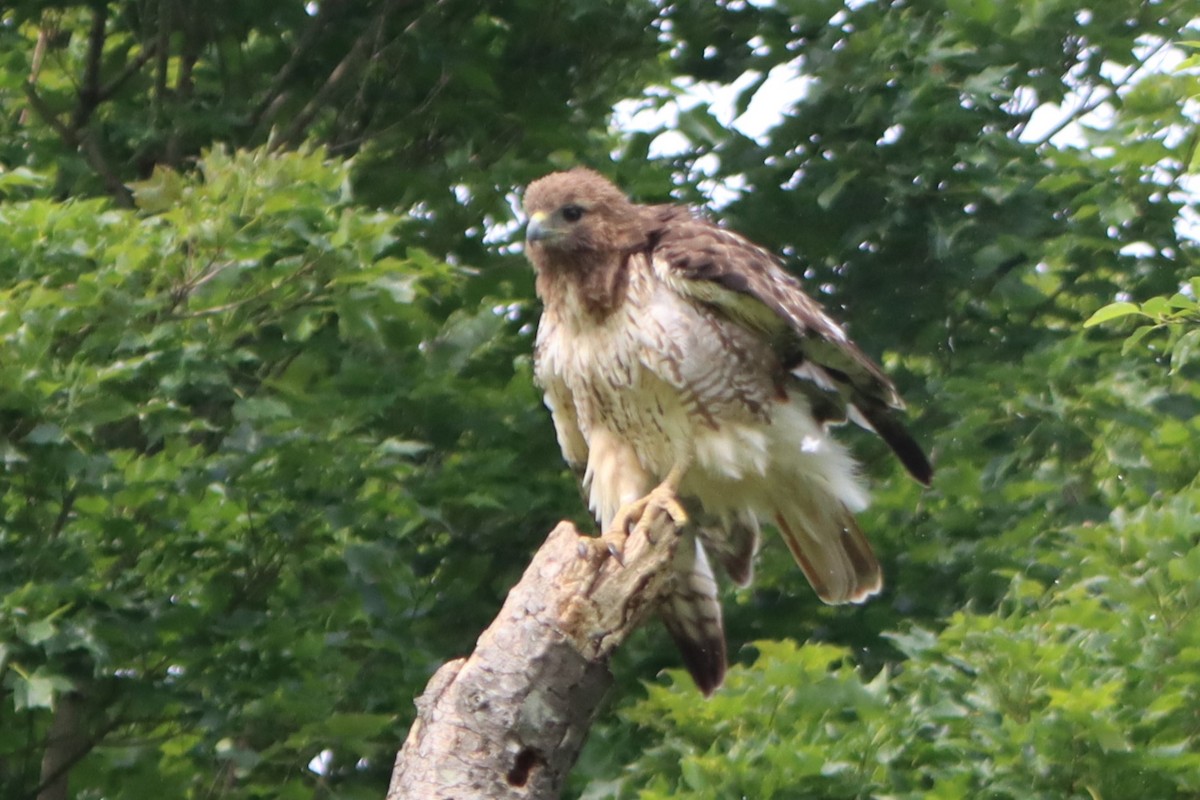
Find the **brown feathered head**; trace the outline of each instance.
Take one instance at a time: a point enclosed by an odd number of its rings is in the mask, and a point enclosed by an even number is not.
[[[538,267],[545,260],[542,255],[573,257],[621,252],[628,253],[643,247],[646,241],[645,222],[640,208],[629,201],[615,185],[597,172],[584,168],[576,168],[568,171],[553,173],[531,183],[525,194],[524,210],[528,218],[526,241],[530,257]]]

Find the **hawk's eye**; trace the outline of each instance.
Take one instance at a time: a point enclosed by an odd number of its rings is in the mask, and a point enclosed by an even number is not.
[[[562,215],[565,220],[569,222],[575,222],[582,218],[585,209],[578,205],[572,204],[563,207],[562,211]]]

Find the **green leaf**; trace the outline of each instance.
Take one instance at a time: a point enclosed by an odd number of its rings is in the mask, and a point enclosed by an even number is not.
[[[65,441],[65,434],[60,426],[50,423],[43,423],[36,426],[24,437],[23,441],[32,444],[59,444]]]
[[[72,689],[72,683],[65,677],[51,673],[40,668],[28,676],[15,675],[13,681],[13,703],[16,711],[44,708],[49,709],[53,707],[55,697],[58,693]]]
[[[155,167],[153,174],[149,179],[132,183],[130,187],[138,207],[150,214],[162,212],[179,204],[184,191],[184,179],[175,171],[160,165]]]
[[[1171,371],[1173,375],[1193,360],[1196,354],[1200,349],[1200,328],[1194,328],[1181,336],[1174,344],[1171,350]]]
[[[1200,309],[1200,303],[1195,298],[1179,293],[1177,293],[1168,298],[1169,307],[1173,309],[1194,312]]]
[[[1122,354],[1127,354],[1136,348],[1138,344],[1150,334],[1161,329],[1159,325],[1146,325],[1137,327],[1125,340],[1122,347]]]
[[[1141,306],[1141,313],[1156,318],[1161,318],[1167,315],[1171,312],[1171,305],[1169,301],[1166,297],[1157,296],[1147,299]]]
[[[1096,311],[1084,323],[1084,328],[1089,328],[1115,319],[1134,314],[1144,314],[1139,306],[1130,302],[1117,302],[1105,306]]]
[[[33,171],[26,167],[18,167],[14,169],[5,169],[0,166],[0,193],[10,195],[14,194],[14,189],[40,188],[50,182],[47,176]]]

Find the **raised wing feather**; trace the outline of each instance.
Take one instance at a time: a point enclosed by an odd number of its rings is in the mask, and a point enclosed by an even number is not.
[[[652,260],[661,277],[677,291],[711,307],[770,339],[785,369],[815,385],[802,389],[814,402],[814,411],[821,420],[835,420],[841,408],[849,418],[880,435],[915,479],[928,486],[933,470],[923,451],[894,413],[904,405],[894,386],[877,365],[858,348],[812,298],[806,295],[797,280],[784,271],[772,254],[738,235],[692,215],[687,209],[675,206],[650,206],[644,210],[654,222],[652,238]]]

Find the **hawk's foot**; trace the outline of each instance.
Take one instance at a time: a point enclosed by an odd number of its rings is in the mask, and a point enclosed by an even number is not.
[[[657,509],[668,515],[676,526],[681,527],[688,522],[688,515],[678,498],[673,486],[665,481],[645,496],[629,503],[619,509],[610,530],[604,534],[605,538],[619,539],[620,546],[623,552],[625,540],[639,525],[648,524],[650,511]],[[617,556],[611,547],[614,541],[610,540],[610,552]]]

